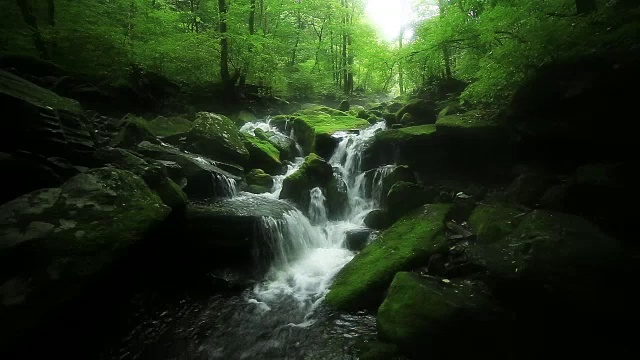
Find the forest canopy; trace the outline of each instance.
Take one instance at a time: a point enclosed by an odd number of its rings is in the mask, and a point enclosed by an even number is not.
[[[408,0],[413,16],[394,41],[383,40],[377,28],[366,15],[366,0],[96,0],[80,2],[68,0],[13,0],[0,3],[0,53],[35,56],[51,61],[66,69],[112,83],[123,82],[134,71],[156,72],[185,87],[197,87],[212,83],[221,83],[230,88],[253,84],[267,89],[280,96],[307,96],[364,93],[378,94],[418,92],[452,78],[470,84],[462,95],[462,100],[480,105],[502,106],[520,82],[541,65],[583,54],[624,48],[633,45],[640,34],[640,15],[637,9],[625,11],[625,6],[636,1],[594,0]]]

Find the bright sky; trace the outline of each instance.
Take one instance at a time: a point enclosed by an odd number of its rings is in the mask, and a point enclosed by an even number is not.
[[[417,9],[412,9],[411,5],[412,1],[408,0],[367,0],[366,11],[368,16],[379,31],[385,40],[390,41],[397,40],[402,26],[406,25],[418,18]],[[406,30],[403,38],[410,39],[414,33],[410,30]]]

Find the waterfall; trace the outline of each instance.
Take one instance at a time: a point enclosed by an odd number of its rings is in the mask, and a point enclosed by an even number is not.
[[[310,192],[310,201],[308,213],[313,224],[323,224],[327,222],[327,210],[325,204],[326,199],[322,191],[319,187],[314,187]]]
[[[348,231],[362,227],[363,219],[368,212],[379,205],[378,193],[383,179],[392,169],[383,168],[374,175],[374,192],[377,197],[371,197],[372,191],[366,189],[366,180],[361,170],[361,155],[370,140],[376,133],[384,128],[384,121],[356,133],[342,132],[332,135],[339,139],[339,144],[329,162],[334,168],[337,176],[344,180],[349,201],[344,217],[338,221],[328,221],[327,216],[326,197],[320,188],[310,189],[309,219],[297,210],[288,212],[280,219],[268,217],[262,219],[261,224],[268,255],[259,255],[270,259],[271,264],[265,280],[254,287],[247,297],[248,302],[268,311],[274,311],[278,308],[287,312],[287,318],[291,318],[292,314],[299,313],[298,324],[308,324],[315,308],[322,301],[335,274],[354,256],[353,252],[346,249],[344,243]],[[282,175],[274,176],[274,183],[271,193],[259,195],[279,198],[284,179],[297,171],[303,165],[304,157],[298,157],[288,165],[286,172]],[[272,133],[277,133],[295,139],[293,130],[286,135],[271,126],[268,120],[263,122],[247,123],[242,127],[242,131],[253,133],[257,129]]]
[[[216,194],[222,197],[233,197],[238,195],[237,187],[237,181],[221,174],[212,174],[212,178],[213,186],[215,190]]]

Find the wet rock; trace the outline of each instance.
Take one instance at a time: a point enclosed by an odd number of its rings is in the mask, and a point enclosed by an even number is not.
[[[271,176],[260,169],[253,169],[247,174],[246,179],[248,186],[247,191],[258,194],[263,193],[270,192],[274,184],[274,180]]]
[[[331,134],[316,134],[316,153],[320,156],[325,159],[330,159],[334,152],[340,142],[340,139],[332,136]]]
[[[371,231],[370,229],[355,229],[353,230],[349,230],[346,234],[345,242],[346,248],[352,251],[359,251],[363,249],[367,245]]]
[[[418,184],[401,181],[399,181],[392,186],[387,196],[387,205],[389,214],[395,219],[399,218],[423,204],[430,202],[435,198],[435,194],[426,190]]]
[[[396,272],[409,270],[421,266],[427,265],[430,257],[435,254],[443,252],[448,248],[447,241],[444,235],[444,224],[450,205],[430,204],[417,209],[394,224],[361,252],[338,273],[326,297],[327,304],[332,307],[343,310],[354,310],[366,308],[375,308],[381,303],[384,292],[393,279]]]
[[[0,205],[32,191],[44,188],[55,187],[59,186],[62,182],[60,176],[50,167],[44,164],[7,153],[0,153],[0,168],[4,174],[12,177],[12,186],[6,186],[0,195]]]
[[[379,230],[385,229],[392,225],[393,221],[391,217],[386,210],[379,209],[375,209],[367,214],[364,220],[364,224],[368,227],[372,229]]]
[[[293,131],[295,141],[302,147],[304,154],[312,153],[315,149],[315,144],[316,132],[314,128],[302,119],[300,117],[292,116],[280,115],[274,117],[271,122],[275,126],[283,133],[287,134]]]
[[[0,326],[3,337],[6,332],[5,324],[11,326],[11,333],[15,335],[30,327],[55,308],[81,294],[100,275],[107,271],[133,247],[140,243],[143,238],[166,218],[170,210],[147,186],[141,178],[130,172],[111,168],[100,168],[75,176],[60,187],[40,190],[22,196],[0,207],[0,252],[2,275],[0,289],[0,296],[3,300],[0,309]]]
[[[246,164],[249,158],[249,151],[245,148],[244,139],[232,121],[225,116],[212,113],[201,112],[197,114],[192,128],[187,135],[187,150],[203,155],[214,160],[234,163],[242,165]]]
[[[148,127],[146,121],[142,118],[134,116],[129,114],[121,120],[120,130],[116,136],[111,140],[110,145],[114,147],[130,148],[134,147],[139,143],[143,141],[147,141],[158,145],[160,142]]]
[[[241,178],[219,168],[219,164],[200,156],[183,152],[173,147],[162,145],[157,145],[146,142],[142,142],[136,147],[136,151],[152,159],[175,162],[182,168],[187,184],[183,191],[192,199],[204,199],[219,196],[228,196],[227,189],[224,188],[223,183],[230,180],[239,181]]]
[[[274,174],[279,173],[283,166],[280,159],[280,152],[270,141],[261,139],[250,134],[242,134],[245,138],[244,144],[249,152],[249,158],[246,164],[251,168],[259,168],[263,169],[269,173]]]
[[[402,352],[415,356],[434,357],[451,355],[453,344],[465,343],[465,349],[455,348],[455,355],[500,354],[501,338],[495,336],[495,329],[500,326],[496,304],[487,288],[482,283],[466,280],[450,280],[430,277],[425,278],[413,273],[399,272],[395,276],[384,301],[378,310],[377,322],[380,338],[398,346]]]
[[[531,207],[535,207],[539,206],[542,197],[547,190],[558,181],[553,177],[543,173],[529,172],[521,175],[513,181],[507,190],[508,197],[511,202],[524,205]]]

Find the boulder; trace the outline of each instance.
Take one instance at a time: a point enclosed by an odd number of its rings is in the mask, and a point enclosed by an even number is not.
[[[398,272],[390,285],[387,296],[378,310],[377,321],[379,337],[383,340],[395,344],[403,353],[419,358],[449,357],[453,352],[456,356],[482,354],[499,354],[502,338],[497,336],[499,320],[496,304],[487,288],[482,283],[466,280],[448,280],[430,277],[426,278],[410,272]],[[464,344],[464,348],[452,348],[457,344]]]
[[[382,301],[384,293],[397,271],[407,271],[428,264],[429,258],[433,255],[446,251],[448,247],[444,234],[444,223],[451,206],[440,204],[430,204],[422,207],[405,216],[381,234],[378,238],[359,253],[338,273],[326,297],[327,304],[334,308],[344,310],[354,310],[377,307]]]
[[[372,229],[379,230],[385,229],[389,227],[393,224],[393,220],[386,210],[378,209],[374,209],[368,213],[364,219],[364,224],[368,227]]]
[[[6,187],[0,195],[0,205],[32,191],[44,188],[55,187],[59,186],[62,182],[61,177],[49,166],[45,163],[22,157],[18,155],[9,154],[0,152],[0,169],[12,178],[12,185]]]
[[[297,143],[301,146],[304,154],[308,154],[313,152],[315,148],[315,138],[316,133],[314,128],[300,117],[287,115],[279,115],[272,118],[271,123],[281,131],[284,133],[293,133],[293,137]]]
[[[7,330],[13,336],[36,324],[39,320],[64,303],[83,293],[99,275],[107,271],[133,247],[167,217],[171,210],[147,186],[141,178],[130,172],[111,168],[99,168],[77,175],[58,188],[43,189],[22,196],[0,207],[0,256],[2,263],[0,294],[3,300],[0,309],[0,327],[4,339]]]
[[[460,114],[439,116],[436,122],[436,128],[438,132],[451,141],[455,141],[459,143],[467,142],[476,144],[481,143],[491,144],[494,142],[506,142],[509,140],[507,127],[497,119],[495,115],[480,111],[475,110]]]
[[[423,204],[430,202],[435,198],[435,194],[426,190],[421,186],[414,183],[399,181],[392,186],[387,196],[387,202],[388,212],[392,219],[397,219]]]
[[[271,174],[276,174],[281,172],[283,166],[280,160],[280,152],[272,143],[267,140],[263,140],[250,134],[242,134],[245,138],[244,144],[249,153],[249,158],[247,164],[249,168],[260,168]]]
[[[263,193],[270,192],[274,184],[274,180],[271,176],[260,169],[252,169],[246,176],[246,181],[248,185],[247,191],[254,193]]]
[[[347,100],[343,100],[338,107],[338,110],[345,112],[349,111],[350,109],[350,102]]]
[[[185,136],[193,127],[194,123],[185,117],[181,116],[166,117],[162,116],[159,116],[154,119],[146,123],[148,129],[157,137],[163,138],[181,135]]]
[[[507,196],[510,201],[517,204],[521,204],[530,207],[538,207],[541,200],[546,191],[552,186],[556,185],[557,181],[553,176],[547,174],[535,172],[527,172],[516,178],[507,190]]]
[[[330,217],[335,217],[337,210],[343,208],[338,205],[344,201],[344,196],[346,192],[340,190],[338,180],[334,178],[333,169],[328,163],[317,155],[313,153],[306,157],[305,161],[301,167],[295,173],[284,179],[282,190],[280,198],[291,200],[300,209],[304,212],[308,210],[310,202],[310,192],[313,188],[318,187],[322,189],[327,201]]]
[[[187,146],[187,150],[207,157],[218,161],[235,163],[241,165],[246,164],[249,159],[249,151],[245,148],[244,139],[232,121],[227,116],[211,113],[202,112],[197,114],[192,128],[189,132],[186,140]]]
[[[376,134],[373,140],[363,153],[363,169],[369,169],[388,164],[396,163],[404,158],[410,159],[412,163],[419,164],[426,161],[425,155],[430,156],[435,153],[441,144],[437,135],[435,125],[422,125],[382,131]]]
[[[160,142],[148,127],[146,121],[142,118],[129,114],[122,119],[120,123],[120,130],[114,138],[110,141],[110,146],[115,147],[128,148],[132,148],[144,140],[158,145]]]
[[[417,125],[432,124],[436,123],[437,117],[436,105],[433,101],[417,99],[410,102],[397,111],[395,122],[404,124],[403,118],[406,114],[410,114],[410,121]]]
[[[345,244],[346,248],[352,251],[359,251],[363,249],[367,245],[371,231],[370,229],[366,229],[355,229],[347,231],[345,240]]]
[[[136,147],[136,151],[152,159],[174,162],[181,167],[187,183],[184,189],[185,193],[192,199],[205,199],[220,196],[229,196],[233,192],[230,188],[232,182],[239,181],[241,178],[219,168],[220,164],[200,156],[183,152],[173,147],[164,145],[157,145],[147,142],[142,142]],[[172,179],[176,182],[180,183],[180,179]]]
[[[292,139],[277,132],[268,132],[270,133],[265,133],[266,139],[262,139],[269,141],[280,153],[280,160],[293,160],[296,156],[300,156],[297,146],[296,142]]]
[[[317,133],[316,136],[316,140],[315,153],[325,159],[329,160],[333,154],[340,142],[340,139],[335,137],[330,134],[322,133]]]
[[[7,114],[11,114],[11,119],[0,122],[0,151],[10,153],[20,150],[49,157],[59,157],[67,160],[74,164],[86,166],[93,165],[93,154],[95,150],[95,144],[93,136],[93,129],[82,108],[78,102],[58,95],[10,73],[0,70],[0,105]]]
[[[261,273],[267,270],[276,250],[269,246],[277,246],[272,242],[278,240],[270,238],[270,229],[266,229],[264,223],[265,218],[281,221],[284,214],[295,210],[295,208],[283,201],[262,196],[252,195],[243,195],[228,199],[219,199],[207,204],[188,204],[181,236],[188,240],[196,254],[206,254],[210,261],[215,261],[220,265],[224,264],[236,268],[245,268],[249,267]]]
[[[618,241],[605,234],[599,229],[586,220],[577,216],[553,211],[536,210],[524,215],[513,216],[517,211],[507,208],[479,206],[471,216],[470,223],[478,233],[479,242],[469,249],[468,255],[472,262],[485,268],[496,283],[507,296],[523,297],[525,293],[520,294],[522,288],[527,287],[527,294],[534,293],[538,296],[568,296],[573,299],[578,299],[587,294],[592,297],[598,292],[596,279],[613,275],[622,259],[622,250]]]

